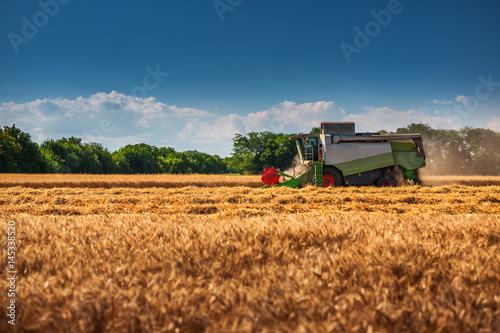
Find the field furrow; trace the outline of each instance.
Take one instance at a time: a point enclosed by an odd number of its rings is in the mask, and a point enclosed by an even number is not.
[[[36,215],[72,215],[134,213],[179,214],[216,214],[226,216],[237,216],[264,215],[276,213],[284,213],[321,214],[343,212],[374,212],[412,214],[496,214],[500,213],[500,186],[472,187],[454,185],[439,187],[422,187],[376,188],[372,187],[328,188],[318,188],[310,186],[302,189],[276,188],[268,189],[258,189],[243,187],[221,187],[217,188],[189,187],[171,189],[155,188],[88,189],[82,188],[35,189],[16,187],[0,189],[0,210],[6,213],[30,213]]]

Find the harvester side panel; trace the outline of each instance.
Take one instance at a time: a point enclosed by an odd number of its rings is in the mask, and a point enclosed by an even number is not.
[[[324,159],[327,165],[335,165],[348,162],[361,160],[366,158],[389,153],[392,153],[391,144],[387,142],[368,143],[360,142],[356,142],[354,143],[326,144],[325,147]]]
[[[395,164],[401,166],[407,170],[414,170],[425,166],[425,156],[419,156],[413,143],[399,142],[392,142],[391,145],[393,152]]]
[[[354,174],[387,167],[391,167],[395,164],[392,152],[388,152],[390,153],[386,153],[368,157],[337,164],[335,166],[346,176]]]

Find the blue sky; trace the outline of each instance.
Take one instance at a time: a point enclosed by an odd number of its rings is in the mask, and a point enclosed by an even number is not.
[[[0,125],[16,125],[40,142],[47,138],[76,136],[88,141],[96,141],[113,150],[126,144],[142,142],[184,150],[194,149],[226,156],[230,154],[233,134],[267,130],[278,132],[306,132],[323,121],[355,121],[359,131],[393,130],[410,123],[422,121],[439,128],[482,127],[500,131],[500,3],[496,1],[396,1],[259,1],[237,0],[195,1],[109,1],[47,0],[23,2],[8,0],[0,4]]]

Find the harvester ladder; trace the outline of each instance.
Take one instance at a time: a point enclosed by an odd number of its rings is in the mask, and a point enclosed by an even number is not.
[[[323,187],[323,167],[325,163],[323,162],[313,162],[313,163],[315,170],[315,185],[319,187]]]

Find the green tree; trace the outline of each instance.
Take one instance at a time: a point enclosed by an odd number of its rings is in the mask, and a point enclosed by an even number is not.
[[[120,167],[120,171],[124,173],[144,173],[149,174],[154,173],[158,173],[158,167],[156,159],[158,147],[142,143],[141,144],[129,145],[121,148],[112,154]],[[124,164],[128,165],[127,168]]]
[[[17,161],[17,157],[21,152],[21,144],[17,143],[15,139],[6,132],[0,128],[0,172],[5,173],[12,173],[19,172]]]
[[[398,128],[395,133],[398,134],[411,134],[418,133],[422,134],[423,139],[424,138],[428,137],[432,137],[433,134],[435,130],[430,127],[429,125],[421,123],[412,123],[403,128]]]
[[[64,138],[57,140],[50,139],[43,142],[40,151],[46,162],[49,172],[74,173],[88,173],[92,174],[111,173],[115,173],[119,171],[118,163],[113,159],[113,155],[99,143],[83,143],[80,138],[70,137],[72,138]]]
[[[40,152],[44,161],[45,167],[45,172],[48,173],[60,173],[62,164],[60,160],[59,156],[55,155],[51,150],[41,147],[40,148]]]
[[[114,159],[112,153],[106,149],[99,143],[85,143],[83,146],[84,155],[89,161],[89,168],[95,169],[95,171],[90,173],[97,173],[110,174],[119,172],[118,165]]]
[[[465,153],[467,161],[466,174],[485,175],[493,175],[500,174],[500,134],[488,129],[464,127],[459,131],[463,139],[463,144],[461,148]]]
[[[93,171],[88,169],[91,167],[92,162],[86,160],[86,158],[94,158],[94,156],[85,156],[80,138],[72,137],[68,138],[64,138],[57,140],[50,139],[43,142],[41,146],[44,149],[50,151],[53,155],[57,157],[59,172],[64,173],[83,173]]]
[[[295,141],[288,140],[290,135],[278,134],[275,139],[267,142],[264,150],[260,156],[261,168],[263,169],[269,166],[274,166],[272,167],[278,168],[284,171],[291,166],[294,156],[297,155],[297,150]]]
[[[250,132],[247,137],[237,133],[233,139],[233,145],[232,156],[229,161],[230,167],[240,173],[249,174],[260,174],[265,167],[273,166],[284,169],[288,168],[291,164],[295,155],[297,154],[295,144],[288,139],[289,135],[281,133],[277,134],[269,132]]]
[[[130,166],[129,162],[126,158],[124,154],[117,152],[113,152],[112,156],[113,160],[113,161],[117,166],[117,173],[126,174],[133,174],[134,172]]]
[[[14,125],[12,127],[4,126],[3,131],[8,135],[13,138],[20,148],[21,149],[15,149],[11,151],[15,160],[17,167],[17,172],[28,173],[41,173],[46,171],[46,165],[39,148],[38,144],[31,140],[31,136],[27,133],[22,131]]]
[[[175,152],[165,156],[159,156],[158,160],[158,164],[159,164],[163,173],[176,174],[183,174],[191,172],[187,158],[181,153]]]
[[[321,132],[321,131],[320,127],[313,127],[310,132],[310,134],[320,134]]]
[[[206,153],[202,153],[195,150],[187,151],[183,153],[187,159],[189,163],[189,167],[191,172],[195,173],[210,174],[217,174],[226,173],[227,169],[222,161],[219,156],[213,156]]]

